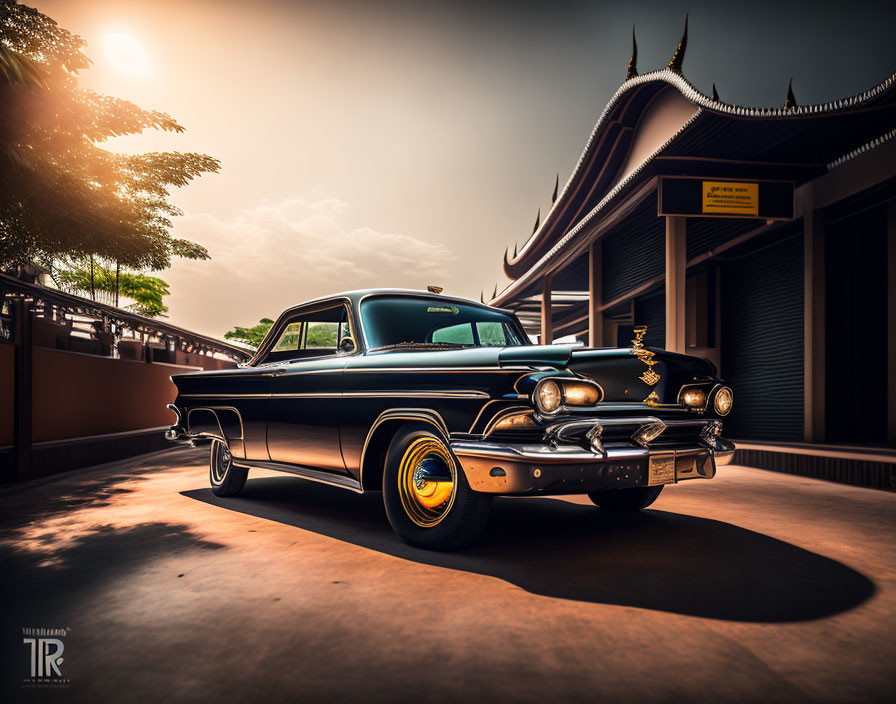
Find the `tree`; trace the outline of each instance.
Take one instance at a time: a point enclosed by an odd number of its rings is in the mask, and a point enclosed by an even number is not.
[[[166,113],[143,109],[129,102],[78,88],[77,74],[91,64],[82,51],[85,41],[58,26],[52,19],[34,9],[6,0],[0,0],[0,267],[37,262],[52,269],[61,258],[83,265],[92,257],[136,269],[161,269],[168,266],[172,256],[208,257],[207,251],[198,245],[170,236],[171,218],[182,213],[169,202],[170,187],[181,187],[203,173],[219,171],[220,163],[205,154],[169,152],[132,155],[111,153],[100,146],[106,139],[153,129],[180,133],[185,129]]]
[[[235,326],[234,329],[229,331],[224,334],[225,339],[230,339],[242,342],[255,348],[259,346],[267,333],[275,321],[268,318],[262,318],[257,325],[250,328]]]
[[[118,272],[102,266],[94,266],[92,270],[86,267],[67,269],[57,272],[57,279],[61,287],[71,293],[90,293],[91,298],[116,305],[118,293],[134,300],[134,304],[128,305],[127,309],[149,317],[158,317],[169,311],[163,302],[163,297],[171,293],[167,282],[160,278],[132,272]]]

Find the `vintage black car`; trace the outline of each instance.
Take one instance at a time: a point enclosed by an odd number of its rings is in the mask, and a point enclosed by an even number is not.
[[[455,549],[471,542],[483,531],[494,495],[550,495],[584,493],[603,510],[639,510],[654,502],[665,484],[715,476],[716,466],[730,461],[735,446],[721,437],[721,420],[732,408],[732,391],[718,380],[708,360],[643,347],[644,329],[636,329],[631,348],[587,348],[564,345],[533,346],[515,314],[471,301],[419,291],[373,290],[339,294],[290,308],[274,324],[253,358],[241,368],[173,376],[179,394],[171,407],[178,419],[166,435],[173,440],[211,440],[210,483],[216,496],[238,495],[251,468],[275,469],[357,492],[382,491],[387,516],[396,533],[410,545],[433,549]]]

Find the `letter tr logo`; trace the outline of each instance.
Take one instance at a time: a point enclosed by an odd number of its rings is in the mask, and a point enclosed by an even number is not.
[[[60,666],[64,660],[62,656],[64,648],[62,640],[55,638],[24,638],[23,642],[31,647],[31,662],[30,677],[62,677]]]

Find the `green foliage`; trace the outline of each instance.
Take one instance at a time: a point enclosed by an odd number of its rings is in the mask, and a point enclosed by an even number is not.
[[[305,347],[308,348],[335,348],[338,343],[337,339],[338,335],[339,323],[329,322],[323,322],[319,323],[309,323]]]
[[[336,348],[339,340],[339,331],[346,325],[334,322],[295,322],[288,325],[277,342],[274,351],[295,350],[299,349],[302,338],[302,327],[307,324],[308,328],[305,337],[303,349],[320,348]],[[224,338],[241,341],[257,349],[275,321],[268,318],[262,318],[258,325],[250,328],[236,327],[232,330],[225,333]]]
[[[110,153],[99,145],[111,137],[139,133],[149,128],[180,133],[184,128],[166,113],[143,109],[129,102],[78,88],[77,73],[91,64],[82,51],[85,42],[38,11],[9,0],[0,0],[0,266],[36,261],[51,266],[55,260],[66,256],[82,261],[92,255],[136,269],[160,269],[169,266],[171,255],[207,259],[209,253],[199,245],[170,237],[171,218],[181,212],[169,202],[170,188],[184,186],[200,174],[219,170],[219,161],[204,154],[169,152],[132,155]]]
[[[259,346],[267,333],[275,321],[268,318],[262,318],[258,324],[250,328],[241,327],[237,326],[224,334],[225,339],[230,339],[242,342],[255,348]]]
[[[120,272],[118,277],[119,295],[135,300],[134,304],[127,306],[130,310],[149,317],[159,317],[169,310],[163,303],[163,297],[170,294],[169,286],[163,279],[132,272]],[[57,278],[62,287],[72,293],[88,294],[93,290],[94,296],[112,302],[116,289],[116,272],[112,269],[94,264],[92,270],[92,287],[90,265],[63,270],[57,273]]]

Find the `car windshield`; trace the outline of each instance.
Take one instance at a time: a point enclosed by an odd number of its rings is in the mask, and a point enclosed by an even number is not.
[[[527,344],[523,331],[514,317],[504,312],[448,300],[408,296],[378,296],[362,301],[360,308],[360,316],[368,348],[372,350],[387,349],[451,349],[467,347],[503,346],[515,346]]]

